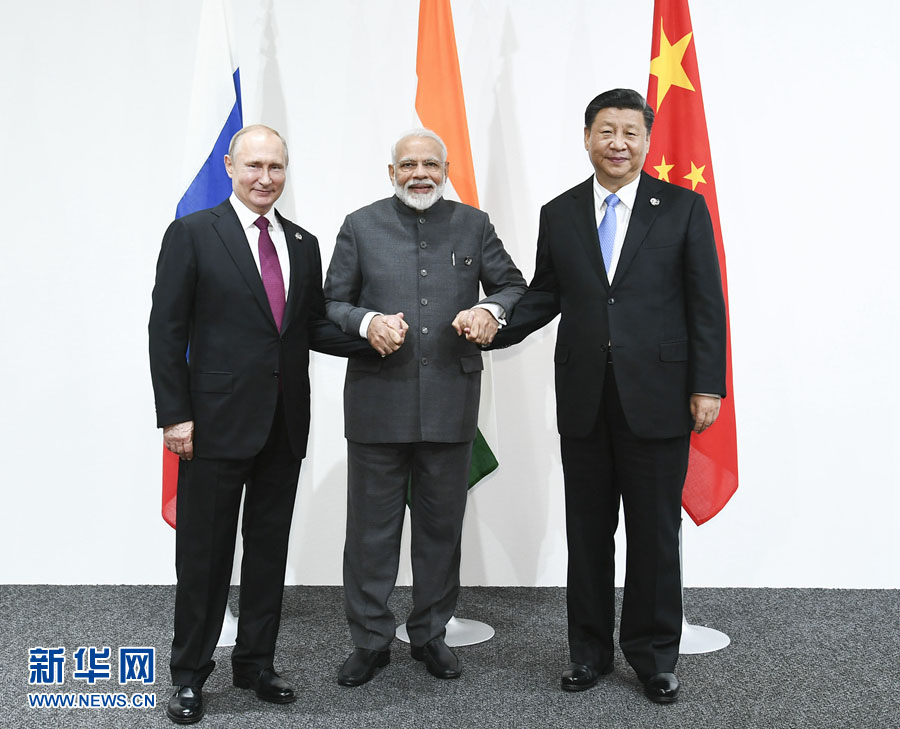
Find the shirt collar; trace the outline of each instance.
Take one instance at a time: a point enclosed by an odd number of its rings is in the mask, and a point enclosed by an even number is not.
[[[229,200],[238,217],[242,227],[245,231],[255,226],[255,221],[260,217],[259,213],[249,209],[233,192]],[[280,220],[276,217],[274,207],[265,214],[265,216],[274,230],[281,230]]]
[[[629,210],[633,210],[636,195],[641,176],[640,172],[635,179],[622,187],[614,194],[620,199],[620,204],[624,204]],[[596,204],[599,206],[611,192],[602,187],[594,174],[593,179],[593,188]]]

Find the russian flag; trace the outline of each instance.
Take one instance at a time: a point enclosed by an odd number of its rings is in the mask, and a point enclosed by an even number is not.
[[[230,195],[232,188],[231,181],[226,173],[223,160],[231,138],[243,127],[239,68],[232,50],[227,0],[204,0],[201,13],[190,113],[185,138],[186,179],[192,180],[177,206],[176,218],[217,205]],[[179,458],[163,448],[162,518],[174,528],[176,524],[176,501]]]

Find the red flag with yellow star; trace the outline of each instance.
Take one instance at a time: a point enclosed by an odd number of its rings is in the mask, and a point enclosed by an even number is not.
[[[649,152],[643,170],[657,178],[692,189],[704,195],[712,219],[727,311],[728,301],[726,267],[711,158],[688,0],[655,0],[650,70],[647,100],[656,113]],[[690,461],[682,499],[683,507],[698,526],[711,518],[724,507],[738,487],[736,431],[729,332],[727,339],[726,362],[727,397],[722,400],[720,414],[715,424],[701,435],[692,434]]]

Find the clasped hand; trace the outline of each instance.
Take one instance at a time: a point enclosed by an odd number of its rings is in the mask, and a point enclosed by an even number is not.
[[[465,336],[468,341],[484,346],[489,345],[494,338],[499,328],[499,324],[491,312],[484,308],[477,307],[460,311],[452,322],[453,327],[459,336]]]
[[[394,352],[400,348],[404,342],[408,325],[404,320],[403,311],[393,315],[375,315],[369,324],[367,332],[367,338],[371,346],[383,357]]]

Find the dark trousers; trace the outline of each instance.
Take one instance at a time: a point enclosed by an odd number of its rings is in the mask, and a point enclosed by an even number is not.
[[[376,650],[386,649],[395,635],[396,621],[387,603],[396,581],[407,492],[411,481],[411,556],[413,576],[413,607],[406,623],[411,645],[420,646],[443,633],[447,622],[454,613],[460,588],[459,571],[462,524],[466,503],[472,443],[439,443],[365,444],[348,441],[348,508],[344,563],[345,608],[352,638],[355,646]]]
[[[681,582],[678,538],[682,492],[688,461],[690,434],[670,439],[642,439],[633,435],[627,426],[617,389],[612,363],[607,364],[601,408],[594,430],[586,439],[560,438],[565,484],[568,551],[569,555],[567,601],[571,661],[602,668],[612,661],[615,614],[614,591],[614,535],[617,528],[620,498],[624,506],[627,546],[625,587],[620,628],[620,645],[625,656],[642,680],[656,673],[673,671],[677,660],[682,621]]]
[[[232,661],[234,674],[255,676],[258,671],[272,666],[280,621],[289,534],[301,462],[293,455],[288,441],[282,402],[280,396],[269,437],[261,452],[251,459],[229,460],[196,458],[180,462],[177,497],[175,626],[170,665],[174,685],[201,686],[216,665],[212,657],[221,628],[228,597],[241,496],[246,485],[241,531],[243,544],[238,630]]]

